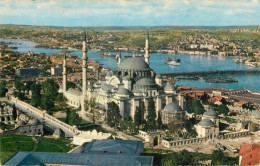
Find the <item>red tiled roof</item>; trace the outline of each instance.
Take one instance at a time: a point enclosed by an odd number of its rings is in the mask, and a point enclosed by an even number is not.
[[[249,103],[246,101],[240,101],[236,103],[240,105],[241,105]]]
[[[260,145],[254,144],[244,144],[246,145],[241,145],[240,148],[239,156],[242,156],[241,165],[259,165],[260,163]]]

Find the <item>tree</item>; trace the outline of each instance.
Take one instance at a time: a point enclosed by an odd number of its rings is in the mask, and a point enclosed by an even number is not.
[[[73,125],[74,125],[78,126],[80,123],[80,119],[79,121],[80,118],[78,114],[77,115],[76,111],[70,111],[69,115],[68,124]]]
[[[0,97],[4,97],[7,91],[6,86],[6,81],[1,81],[0,86]]]
[[[50,99],[50,97],[46,95],[42,95],[41,100],[41,107],[44,109],[48,111],[48,110],[52,110],[54,106],[54,101],[53,101],[51,97]]]
[[[234,165],[238,163],[238,156],[237,158],[231,157],[230,157],[226,154],[224,153],[220,150],[214,150],[212,154],[212,163],[210,164],[215,165]]]
[[[138,128],[139,131],[139,128],[142,123],[142,114],[140,113],[142,113],[140,108],[138,107],[136,107],[134,118],[134,122]]]
[[[50,79],[46,80],[44,83],[43,81],[43,86],[44,94],[54,100],[55,100],[56,96],[58,95],[58,91],[59,87],[57,83],[56,82],[55,83],[53,79]]]
[[[114,128],[118,127],[120,120],[123,117],[120,114],[118,105],[114,102],[110,102],[109,104],[108,102],[107,117],[107,122],[110,127],[114,127]]]
[[[157,125],[157,129],[162,129],[163,123],[162,124],[161,114],[162,113],[158,112]]]
[[[161,165],[171,166],[174,165],[193,165],[194,163],[194,159],[191,153],[186,150],[183,150],[181,151],[177,153],[178,152],[172,152],[174,153],[164,155],[161,161]]]
[[[95,124],[96,116],[95,110],[96,112],[95,108],[96,110],[96,100],[93,96],[89,101],[86,101],[85,105],[86,103],[87,112],[88,110],[91,114],[92,123]]]
[[[40,95],[41,89],[41,85],[39,84],[34,83],[31,87],[32,89],[32,94],[31,101],[30,101],[33,106],[37,106],[36,107],[41,105],[41,93]]]
[[[155,118],[156,120],[155,105],[152,97],[150,97],[148,101],[148,108],[147,123],[147,127],[148,131],[151,131],[155,129],[156,127],[156,122]]]
[[[218,114],[222,114],[227,115],[229,111],[228,107],[225,105],[222,104],[218,106],[216,112],[217,110]]]
[[[186,98],[187,102],[187,111],[190,113],[203,114],[205,111],[204,107],[202,105],[199,100],[194,98],[194,99],[188,97]]]
[[[68,108],[66,108],[66,114],[65,123],[67,123],[68,125],[69,121],[70,113],[70,109]]]
[[[15,104],[13,106],[12,114],[13,120],[16,120],[17,116],[17,112]]]

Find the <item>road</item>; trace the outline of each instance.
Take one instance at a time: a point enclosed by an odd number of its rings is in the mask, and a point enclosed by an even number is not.
[[[69,130],[65,128],[57,123],[53,122],[43,118],[42,116],[37,113],[34,112],[30,110],[30,108],[25,107],[17,103],[15,103],[16,109],[20,112],[30,117],[32,117],[39,120],[43,125],[54,130],[54,132],[56,128],[58,128],[62,129],[65,133],[65,137],[73,137],[74,134]],[[7,100],[8,101],[3,101],[6,103],[10,105],[14,105],[14,102]]]

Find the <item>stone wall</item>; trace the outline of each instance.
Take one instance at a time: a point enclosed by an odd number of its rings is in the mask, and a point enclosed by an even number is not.
[[[73,143],[77,145],[79,145],[87,141],[91,141],[93,139],[106,139],[110,137],[112,135],[109,133],[104,133],[95,131],[97,130],[89,131],[83,131],[79,130],[75,127],[69,125],[53,117],[46,112],[34,107],[29,104],[18,99],[14,97],[11,97],[11,101],[12,101],[16,104],[22,105],[24,107],[29,111],[29,110],[34,112],[41,116],[43,118],[57,124],[61,127],[65,128],[70,131],[74,134],[74,138]]]
[[[43,134],[43,125],[31,125],[29,126],[20,126],[13,130],[7,131],[5,131],[1,133],[0,132],[0,136],[15,134],[33,135],[39,135]]]

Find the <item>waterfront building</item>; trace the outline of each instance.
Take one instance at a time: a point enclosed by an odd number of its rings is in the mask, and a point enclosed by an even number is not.
[[[134,118],[136,107],[140,107],[142,111],[143,110],[147,110],[149,97],[154,100],[155,104],[156,115],[158,115],[158,112],[164,108],[167,104],[175,102],[176,104],[180,106],[182,110],[185,110],[184,105],[184,95],[176,93],[176,87],[173,85],[165,85],[160,74],[155,73],[150,67],[149,57],[149,35],[147,30],[146,44],[145,49],[145,54],[144,58],[135,56],[123,59],[122,61],[120,56],[118,59],[118,68],[114,71],[109,72],[104,79],[95,81],[94,83],[87,82],[86,67],[87,69],[87,55],[86,36],[84,36],[83,46],[82,50],[83,54],[82,61],[82,88],[72,89],[61,88],[65,97],[68,99],[68,104],[75,107],[81,107],[82,114],[86,111],[85,108],[85,101],[91,98],[95,98],[100,108],[107,109],[107,104],[110,102],[115,102],[119,106],[121,117],[130,117]],[[63,85],[67,81],[65,76],[67,75],[66,70],[64,70],[63,75]],[[143,118],[147,117],[147,111],[143,111]],[[66,67],[66,59],[64,59],[63,69],[67,68]]]

